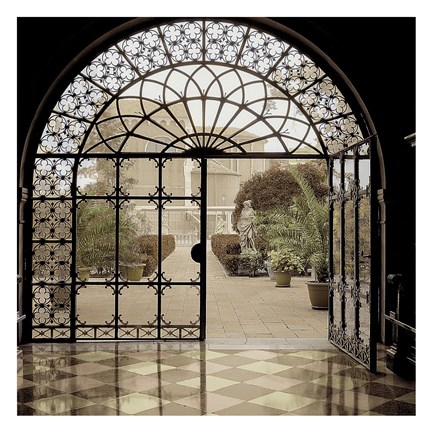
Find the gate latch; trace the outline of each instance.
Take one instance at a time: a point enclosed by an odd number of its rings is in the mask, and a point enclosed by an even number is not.
[[[201,243],[196,243],[198,244],[193,245],[190,252],[192,260],[198,263],[201,263],[204,255],[203,246]]]

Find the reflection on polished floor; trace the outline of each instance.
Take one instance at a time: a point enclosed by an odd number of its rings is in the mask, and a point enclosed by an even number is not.
[[[283,344],[264,344],[262,340],[254,344],[250,342],[243,345],[212,343],[172,342],[45,344],[31,344],[22,346],[24,363],[18,373],[18,416],[58,415],[89,416],[197,416],[206,415],[229,416],[260,416],[409,415],[415,415],[415,383],[396,376],[385,367],[383,346],[379,350],[378,374],[372,374],[343,353],[330,347],[324,348],[303,347],[291,348]]]

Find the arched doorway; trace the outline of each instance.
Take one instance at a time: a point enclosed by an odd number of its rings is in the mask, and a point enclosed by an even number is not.
[[[96,45],[70,68],[76,75],[67,82],[60,80],[55,86],[58,96],[53,109],[30,135],[27,144],[27,164],[34,164],[32,183],[32,232],[26,240],[32,251],[25,275],[25,285],[32,294],[32,301],[27,300],[27,311],[32,317],[31,338],[35,340],[77,340],[80,324],[76,314],[76,297],[88,286],[108,288],[114,297],[113,318],[80,333],[87,338],[118,339],[121,320],[117,304],[124,284],[120,270],[122,212],[132,199],[154,201],[158,213],[157,252],[157,269],[154,278],[137,284],[151,286],[157,296],[156,333],[140,335],[126,332],[126,338],[168,338],[162,334],[164,319],[160,308],[163,291],[169,284],[183,286],[185,282],[164,279],[162,268],[162,231],[164,206],[170,201],[191,201],[200,205],[201,230],[205,227],[206,159],[212,157],[228,157],[232,151],[238,156],[284,158],[322,158],[330,161],[330,170],[337,177],[337,161],[342,160],[337,191],[333,180],[331,186],[338,201],[341,226],[350,226],[354,233],[353,261],[356,272],[351,283],[347,283],[345,272],[347,247],[341,246],[339,261],[340,272],[332,278],[331,295],[335,306],[330,312],[330,340],[357,356],[358,350],[368,352],[374,337],[369,333],[364,341],[360,327],[360,308],[359,209],[360,189],[371,193],[370,183],[362,183],[361,167],[377,149],[373,127],[361,102],[345,78],[317,48],[311,46],[298,35],[265,20],[216,21],[205,19],[150,22],[137,20],[113,33]],[[79,232],[77,212],[89,200],[95,204],[106,203],[113,217],[111,274],[105,275],[106,281],[86,282],[76,271]],[[194,159],[201,168],[201,193],[171,193],[164,190],[164,165],[180,159]],[[153,161],[153,193],[129,194],[121,177],[123,167],[131,159]],[[80,171],[107,159],[112,182],[110,190],[88,194],[78,182]],[[191,284],[201,295],[198,319],[187,336],[204,339],[205,333],[205,264],[201,264],[200,279]],[[345,204],[352,201],[353,224],[346,223]],[[262,140],[266,141],[267,151],[255,149]],[[347,308],[346,295],[350,291],[354,300]],[[368,292],[362,294],[367,305],[373,296]],[[347,320],[355,323],[347,333]],[[179,330],[172,338],[184,339]],[[296,135],[290,129],[291,123],[296,125]],[[173,127],[167,127],[166,119],[173,123]]]

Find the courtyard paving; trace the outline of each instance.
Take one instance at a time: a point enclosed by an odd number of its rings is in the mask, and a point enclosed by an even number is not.
[[[327,338],[327,310],[315,310],[311,308],[306,285],[306,277],[293,277],[291,287],[285,288],[277,288],[275,283],[268,276],[248,277],[229,277],[213,253],[208,247],[207,260],[207,338],[214,338],[255,339],[268,338]],[[197,275],[198,265],[190,259],[190,248],[184,247],[177,247],[174,253],[165,260],[163,268],[167,276],[177,280],[189,280]],[[189,313],[193,315],[193,302],[185,300],[176,301],[177,313],[184,317],[184,312],[189,308]],[[169,317],[174,315],[173,306],[165,308]],[[178,309],[182,303],[182,310]]]
[[[223,344],[239,344],[255,342],[278,343],[293,342],[297,344],[306,339],[308,344],[315,347],[321,346],[327,336],[327,310],[315,310],[311,308],[306,285],[306,278],[293,277],[290,288],[277,288],[275,283],[268,276],[248,277],[228,277],[218,260],[208,246],[207,263],[207,339]],[[200,266],[190,258],[190,247],[178,247],[163,263],[162,268],[166,281],[173,280],[171,284],[166,283],[161,300],[161,313],[163,322],[177,324],[188,324],[199,321],[200,307],[200,298],[198,289],[189,281],[197,279]],[[158,310],[156,287],[139,285],[132,282],[121,288],[118,300],[119,319],[125,324],[146,325],[155,321]],[[107,285],[93,285],[79,290],[76,302],[78,319],[82,323],[101,325],[108,324],[113,320],[115,305],[114,287]]]

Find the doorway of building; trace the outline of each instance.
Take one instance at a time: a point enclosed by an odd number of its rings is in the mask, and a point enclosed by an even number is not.
[[[25,311],[32,318],[26,329],[26,337],[32,340],[75,340],[79,338],[205,338],[202,302],[183,297],[195,305],[179,324],[169,319],[166,299],[175,292],[181,297],[187,284],[202,300],[203,280],[191,276],[184,281],[163,271],[164,240],[164,220],[181,210],[190,223],[192,237],[199,219],[202,240],[207,222],[203,196],[194,192],[192,183],[183,191],[170,191],[165,168],[179,160],[197,159],[202,169],[209,158],[227,158],[236,152],[239,158],[266,158],[258,146],[265,140],[274,159],[315,158],[335,160],[348,148],[363,146],[374,135],[359,98],[340,71],[316,48],[288,29],[273,31],[271,22],[264,24],[246,19],[226,20],[202,19],[161,19],[150,22],[138,20],[118,33],[114,32],[71,64],[70,69],[58,83],[35,120],[26,144],[27,152],[24,184],[31,191],[26,216],[25,250],[31,250],[24,265]],[[360,306],[358,276],[351,286],[346,285],[345,271],[340,271],[337,284],[342,293],[340,321],[333,342],[356,356],[360,346],[367,345],[366,354],[370,351],[369,341],[363,341],[358,325],[347,326],[347,319],[359,323],[357,311]],[[84,208],[93,217],[100,217],[109,228],[102,237],[105,250],[109,251],[86,277],[78,268],[86,224],[81,224]],[[131,280],[123,264],[134,263],[136,225],[141,229],[141,235],[156,235],[147,227],[157,227],[156,246],[146,254],[149,262],[156,261],[156,276],[127,289],[125,282]],[[153,302],[146,319],[138,323],[128,318],[128,293],[144,289],[153,294]],[[110,312],[102,316],[88,315],[82,308],[84,296],[98,292],[110,306]],[[144,162],[147,178],[153,178],[152,190],[138,190],[127,178],[128,167]],[[130,222],[136,208],[144,210],[150,206],[155,210],[141,221]],[[354,315],[345,314],[347,289],[355,299]],[[347,199],[348,190],[343,186],[337,195],[341,201]],[[204,275],[206,261],[195,255]],[[358,234],[358,217],[354,216],[354,232]],[[358,187],[351,187],[350,194],[357,198]],[[201,194],[207,194],[207,185],[201,183]],[[102,170],[94,177],[94,165]],[[341,267],[347,261],[341,252]],[[201,175],[201,182],[206,181],[208,175]],[[98,191],[104,183],[110,187]],[[192,161],[187,169],[194,170]],[[179,168],[183,173],[187,164]]]
[[[208,248],[207,281],[207,338],[230,338],[240,340],[270,338],[283,340],[287,338],[327,338],[327,310],[312,309],[305,281],[312,279],[311,268],[307,261],[309,243],[303,247],[297,240],[298,236],[287,225],[293,221],[293,197],[301,198],[301,191],[292,173],[295,168],[313,187],[312,191],[319,204],[322,222],[317,220],[312,228],[328,232],[327,204],[325,200],[328,194],[327,165],[324,160],[277,159],[263,158],[239,158],[235,159],[213,159],[208,161],[208,217],[207,228]],[[268,274],[270,251],[290,249],[298,256],[300,265],[293,277],[289,288],[278,288],[272,273]],[[255,250],[242,253],[237,225],[244,200],[250,201],[255,217],[253,238]],[[328,235],[320,241],[315,241],[316,253],[321,249],[327,257]],[[263,151],[267,143],[260,142]]]

